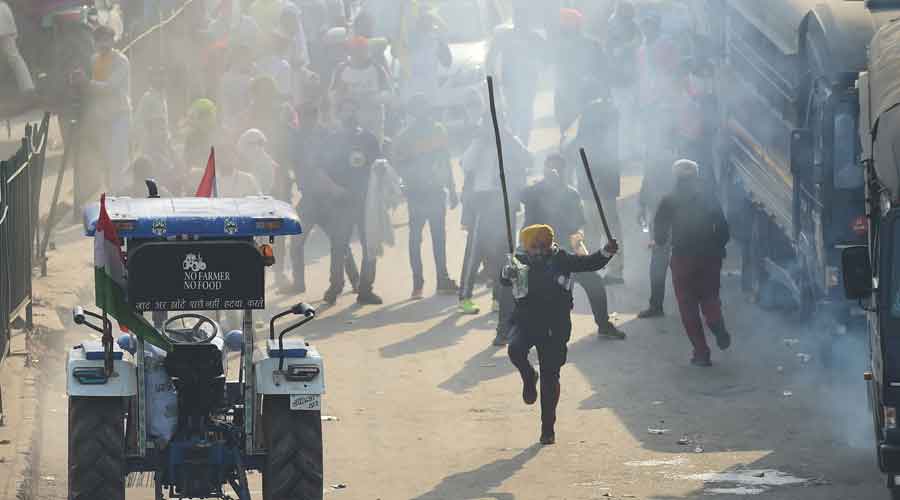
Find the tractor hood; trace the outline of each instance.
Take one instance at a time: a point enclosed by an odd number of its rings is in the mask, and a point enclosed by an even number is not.
[[[289,204],[264,196],[250,196],[242,198],[211,198],[197,197],[175,198],[136,198],[111,196],[106,199],[108,212],[120,235],[125,237],[157,239],[183,235],[210,238],[239,238],[293,235],[301,233],[300,220],[295,210]],[[94,236],[100,209],[99,204],[91,204],[84,208],[84,228],[86,236]]]

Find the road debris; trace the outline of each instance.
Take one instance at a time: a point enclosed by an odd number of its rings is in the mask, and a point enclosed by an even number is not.
[[[703,453],[704,451],[704,449],[700,446],[698,446],[694,448],[694,452],[698,454]]]
[[[344,489],[348,488],[348,485],[345,483],[339,483],[332,485],[332,489],[337,490]]]
[[[728,484],[762,487],[771,486],[780,486],[799,485],[807,483],[809,479],[801,478],[773,469],[748,469],[725,472],[711,472],[695,474],[681,475],[677,476],[678,479],[700,481],[705,483]]]
[[[745,487],[722,488],[712,488],[704,490],[707,494],[724,495],[758,495],[769,491],[765,488],[759,487]]]
[[[691,440],[688,436],[684,435],[679,439],[677,443],[680,445],[687,445],[691,444]]]
[[[662,435],[667,433],[671,431],[669,429],[657,428],[648,428],[647,430],[649,434],[654,435]]]
[[[785,398],[789,398],[793,396],[793,392],[788,390],[784,390],[786,391],[783,391],[783,395]]]
[[[321,417],[321,421],[338,421],[340,420],[339,417],[333,416],[324,415],[322,416]]]
[[[808,354],[800,352],[796,354],[797,357],[803,365],[809,363],[812,358],[812,356]]]
[[[673,466],[688,465],[688,460],[684,457],[679,456],[673,459],[659,460],[631,461],[625,463],[626,466],[633,467],[650,467]]]
[[[793,338],[787,338],[783,339],[783,341],[786,346],[791,347],[795,346],[796,345],[800,343],[799,339]]]

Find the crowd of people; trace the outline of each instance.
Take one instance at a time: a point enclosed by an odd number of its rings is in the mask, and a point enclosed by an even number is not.
[[[178,75],[180,104],[171,95],[173,72],[163,61],[145,65],[117,49],[116,32],[102,25],[94,31],[96,52],[90,72],[73,74],[72,81],[86,101],[74,136],[86,187],[139,198],[148,195],[144,180],[153,177],[162,196],[193,196],[214,151],[218,197],[266,195],[297,205],[306,233],[293,239],[275,271],[276,284],[289,293],[306,293],[304,242],[319,227],[330,241],[330,279],[322,301],[334,305],[348,283],[362,305],[383,303],[374,288],[377,260],[394,236],[388,210],[405,202],[407,208],[412,299],[424,298],[426,286],[421,249],[425,224],[430,227],[436,293],[457,296],[460,314],[480,314],[473,299],[476,283],[487,282],[499,317],[495,345],[509,345],[509,356],[522,375],[525,403],[535,403],[539,377],[543,423],[542,442],[552,443],[559,379],[571,330],[572,288],[576,282],[586,291],[600,337],[625,340],[626,334],[610,321],[606,286],[624,284],[624,249],[619,241],[605,239],[592,190],[578,162],[578,147],[591,150],[597,190],[616,236],[623,232],[617,205],[623,169],[636,162],[644,166],[644,179],[639,198],[640,218],[652,250],[649,305],[640,318],[661,316],[669,266],[685,330],[693,346],[692,364],[710,365],[700,312],[723,350],[730,344],[718,300],[719,272],[730,233],[715,196],[713,164],[715,114],[709,66],[692,55],[680,38],[664,31],[660,13],[640,13],[629,0],[617,0],[598,31],[595,18],[570,5],[541,18],[521,0],[514,1],[511,24],[494,29],[485,67],[497,81],[500,131],[514,229],[523,213],[518,260],[530,266],[528,297],[515,297],[510,286],[517,268],[511,265],[492,118],[482,93],[467,95],[465,113],[476,126],[462,132],[449,130],[437,105],[441,70],[454,62],[442,21],[424,0],[349,2],[334,0],[194,0],[181,15],[188,27],[173,35],[183,46],[165,57],[188,62],[192,71]],[[552,74],[559,149],[545,158],[542,178],[528,182],[536,158],[530,148],[538,88]],[[458,282],[447,263],[447,215],[459,206],[467,244]],[[155,13],[142,11],[140,2],[122,1],[128,30],[139,30]],[[16,66],[14,42],[0,30],[2,49]],[[526,360],[532,346],[539,350],[540,375]],[[463,182],[458,188],[452,159],[458,154]],[[355,233],[362,250],[358,262],[351,247]],[[132,72],[139,72],[141,91],[134,94]]]

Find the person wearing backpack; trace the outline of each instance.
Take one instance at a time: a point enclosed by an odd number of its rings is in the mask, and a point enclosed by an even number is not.
[[[701,312],[720,349],[725,350],[730,346],[731,340],[723,319],[719,294],[722,262],[725,256],[725,247],[730,237],[729,228],[721,206],[715,196],[703,188],[697,163],[684,159],[674,162],[675,188],[659,203],[654,222],[654,245],[664,245],[671,241],[672,253],[670,264],[673,284],[684,328],[693,346],[692,365],[711,367],[710,353],[700,316]]]

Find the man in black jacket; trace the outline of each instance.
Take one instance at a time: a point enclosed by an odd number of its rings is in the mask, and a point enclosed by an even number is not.
[[[586,224],[582,202],[578,191],[566,184],[564,180],[569,178],[565,160],[560,154],[550,154],[545,162],[544,179],[526,189],[523,195],[523,202],[525,209],[524,225],[546,224],[553,228],[554,232],[562,242],[560,246],[576,254],[587,255],[586,248],[582,241],[584,236],[582,232]],[[574,279],[586,292],[598,331],[598,335],[602,337],[623,340],[627,336],[609,321],[607,294],[603,277],[592,272],[574,274]],[[504,320],[504,305],[501,301],[500,321]]]
[[[675,186],[671,193],[662,199],[656,213],[654,225],[654,244],[663,245],[671,241],[672,252],[671,261],[672,279],[684,328],[693,346],[692,364],[699,366],[710,366],[710,351],[706,341],[700,315],[701,310],[711,332],[715,335],[718,347],[723,350],[729,348],[731,340],[723,320],[719,295],[722,262],[725,256],[725,247],[730,237],[729,228],[721,206],[712,194],[702,186],[697,163],[689,160],[678,160],[673,166]]]
[[[520,234],[520,242],[524,251],[516,256],[519,261],[528,266],[527,277],[528,290],[526,296],[518,299],[515,308],[514,319],[517,329],[508,351],[511,362],[519,371],[523,381],[523,399],[526,404],[534,404],[538,397],[537,386],[540,381],[541,414],[542,426],[540,442],[546,445],[555,443],[556,409],[560,395],[560,371],[567,359],[567,344],[571,335],[571,321],[573,273],[595,272],[603,268],[618,251],[616,240],[609,241],[604,249],[589,255],[573,255],[563,250],[555,243],[553,229],[546,225],[533,225],[524,228]],[[540,369],[539,374],[528,360],[528,353],[532,347],[537,347]],[[507,267],[503,271],[502,276],[506,284],[515,277],[515,268]]]

